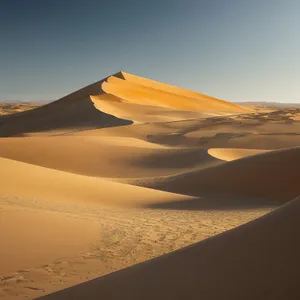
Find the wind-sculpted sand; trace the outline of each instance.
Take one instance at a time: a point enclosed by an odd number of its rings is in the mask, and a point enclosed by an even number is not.
[[[296,238],[299,233],[299,219],[300,197],[285,206],[265,216],[234,229],[190,246],[154,259],[90,281],[42,298],[46,300],[67,299],[81,299],[85,297],[92,299],[153,299],[157,298],[166,299],[194,299],[198,297],[211,300],[224,299],[299,299],[300,295],[298,283],[300,241]]]
[[[189,195],[198,196],[210,195],[212,196],[247,199],[251,198],[286,202],[298,196],[299,192],[299,176],[300,154],[300,147],[273,151],[246,157],[242,159],[236,160],[199,170],[171,176],[141,179],[136,184],[166,191]]]
[[[0,116],[0,299],[33,299],[47,294],[46,299],[192,299],[200,297],[204,299],[267,299],[299,299],[295,283],[300,263],[298,259],[297,218],[299,199],[286,203],[300,195],[299,175],[300,159],[300,110],[297,106],[272,108],[235,104],[198,93],[140,77],[123,72],[119,72],[49,104],[27,111]]]
[[[243,158],[249,156],[256,155],[262,153],[268,152],[269,150],[246,149],[241,149],[225,148],[212,148],[208,150],[208,153],[212,156],[220,160],[229,161],[230,161]]]

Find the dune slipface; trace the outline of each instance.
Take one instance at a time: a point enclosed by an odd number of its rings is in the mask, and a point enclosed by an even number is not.
[[[297,237],[300,233],[299,225],[300,197],[279,209],[259,219],[237,228],[188,247],[155,259],[108,275],[41,298],[45,300],[68,299],[100,299],[199,299],[213,300],[222,299],[234,300],[245,299],[299,299],[300,295],[298,284],[298,278],[300,263],[298,255],[300,248],[300,243]]]

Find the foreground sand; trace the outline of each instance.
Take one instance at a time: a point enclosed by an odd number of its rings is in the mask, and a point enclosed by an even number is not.
[[[268,212],[271,208],[256,208],[244,210],[225,210],[207,211],[151,209],[134,208],[130,209],[114,208],[96,205],[66,204],[54,201],[42,203],[33,200],[15,199],[1,199],[1,212],[6,215],[2,222],[9,218],[9,223],[1,224],[1,235],[2,241],[10,241],[5,248],[1,250],[1,282],[0,286],[1,296],[5,299],[30,299],[59,290],[152,258],[186,246],[254,219]],[[34,216],[25,226],[25,218]],[[29,224],[39,224],[33,227]]]
[[[281,257],[276,249],[297,250],[298,244],[290,241],[299,201],[288,202],[300,194],[299,178],[300,156],[300,109],[296,107],[265,108],[241,106],[201,94],[120,72],[44,106],[25,112],[0,117],[0,238],[3,245],[0,250],[0,297],[4,299],[33,299],[99,277],[100,279],[51,295],[49,299],[117,299],[142,299],[186,299],[202,293],[204,299],[220,299],[220,294],[209,293],[216,284],[225,299],[247,299],[244,290],[258,291],[249,295],[248,299],[258,299],[262,293],[269,292],[274,281],[279,296],[289,286],[277,283],[287,279],[270,267],[270,259],[278,262],[278,268],[283,268]],[[240,226],[277,208],[286,202],[286,207],[244,226]],[[245,282],[239,282],[237,293],[232,292],[233,287],[227,279],[241,280],[246,272]],[[132,265],[137,266],[100,278],[104,275]],[[237,229],[211,239],[205,239],[236,227]],[[167,255],[142,265],[135,264],[163,255]],[[254,279],[260,272],[266,276],[258,281]],[[295,267],[300,267],[297,259],[292,255]],[[192,247],[169,253],[195,243]],[[243,274],[238,272],[239,265],[244,268]],[[251,260],[246,259],[250,251]]]
[[[160,257],[82,284],[42,298],[46,300],[67,299],[81,299],[86,297],[90,299],[161,299],[206,299],[210,300],[225,299],[299,299],[300,293],[298,284],[300,243],[298,238],[299,232],[299,219],[300,197],[285,206],[259,219],[196,244]]]

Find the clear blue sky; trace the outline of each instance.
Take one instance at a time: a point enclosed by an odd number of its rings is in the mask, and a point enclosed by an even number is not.
[[[120,70],[191,89],[230,101],[265,101],[300,102],[300,17],[300,0],[125,0],[90,1],[86,0],[0,0],[0,100],[54,100]]]

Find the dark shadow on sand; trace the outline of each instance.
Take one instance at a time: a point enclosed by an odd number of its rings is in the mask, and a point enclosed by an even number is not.
[[[244,210],[266,208],[274,208],[279,207],[281,203],[273,201],[269,201],[265,199],[241,198],[237,198],[203,197],[205,198],[192,199],[188,200],[176,201],[165,203],[159,203],[148,205],[147,208],[155,209],[174,210],[189,210],[193,211],[200,210],[198,211],[217,210]]]

